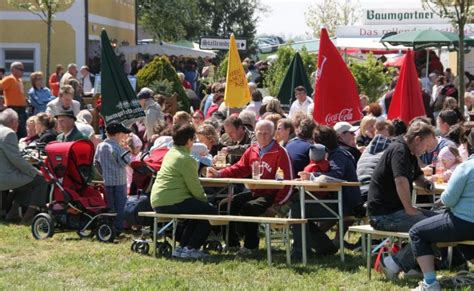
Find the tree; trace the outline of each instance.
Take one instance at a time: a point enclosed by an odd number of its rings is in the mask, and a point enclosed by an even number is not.
[[[71,3],[72,0],[35,0],[32,2],[24,0],[8,0],[8,3],[18,9],[23,9],[28,11],[39,17],[42,21],[46,23],[47,29],[47,45],[46,68],[46,78],[48,78],[50,73],[51,51],[51,43],[52,25],[55,14],[60,8],[60,2],[67,4]]]
[[[438,15],[444,18],[449,18],[454,28],[459,33],[459,45],[457,55],[457,73],[459,81],[459,107],[462,114],[464,111],[464,94],[465,90],[464,73],[464,67],[465,51],[464,46],[465,34],[464,30],[466,22],[474,16],[474,7],[470,7],[474,5],[474,0],[422,0],[423,7],[429,9]]]
[[[356,81],[359,93],[367,95],[369,98],[370,102],[376,102],[378,98],[382,96],[391,80],[391,74],[385,72],[383,63],[377,61],[373,54],[369,54],[367,60],[363,62],[355,62],[350,65],[350,69]]]
[[[296,52],[290,45],[283,45],[278,48],[277,55],[277,60],[274,62],[272,64],[268,70],[264,80],[265,84],[264,85],[268,88],[270,96],[276,96],[280,89],[281,84],[284,78],[290,64]],[[310,55],[304,46],[300,53],[302,59],[309,79],[310,75],[315,71],[316,67],[316,59],[315,55]]]
[[[233,32],[238,38],[245,38],[247,41],[247,51],[243,53],[243,57],[256,53],[256,47],[254,40],[258,18],[255,13],[258,11],[266,11],[266,6],[262,5],[259,0],[198,0],[194,1],[182,0],[169,1],[165,0],[138,0],[139,6],[138,12],[139,18],[139,22],[159,40],[168,41],[175,41],[183,39],[194,41],[198,40],[200,36],[216,36],[226,38]]]
[[[359,18],[359,14],[356,12],[359,4],[358,1],[344,0],[317,0],[313,7],[309,8],[305,15],[305,19],[308,26],[313,29],[314,35],[319,36],[321,26],[324,26],[327,30],[330,36],[334,36],[338,25],[353,25]]]

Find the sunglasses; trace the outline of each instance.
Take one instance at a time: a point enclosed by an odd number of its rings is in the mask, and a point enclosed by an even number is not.
[[[21,68],[15,67],[15,69],[23,72],[24,70],[24,68]]]

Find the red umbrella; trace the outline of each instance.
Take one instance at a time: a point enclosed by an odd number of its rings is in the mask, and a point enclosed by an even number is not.
[[[420,86],[416,69],[413,56],[413,51],[409,50],[404,58],[404,62],[401,68],[399,79],[393,95],[388,114],[388,119],[392,120],[396,118],[401,118],[404,122],[409,123],[413,118],[426,115],[423,103]]]
[[[315,96],[313,116],[314,120],[318,123],[331,126],[340,121],[354,122],[360,120],[362,117],[357,87],[353,76],[333,43],[329,38],[326,29],[322,28],[321,31],[320,45],[318,57],[318,69],[315,87]]]
[[[401,67],[404,62],[405,58],[405,55],[402,55],[402,56],[388,60],[385,62],[384,63],[385,66],[397,67]]]

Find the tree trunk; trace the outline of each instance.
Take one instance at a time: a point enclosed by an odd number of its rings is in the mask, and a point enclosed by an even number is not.
[[[459,21],[459,38],[460,44],[459,42],[458,63],[458,78],[459,82],[458,95],[458,102],[459,108],[461,113],[464,114],[464,94],[465,90],[464,73],[464,61],[465,57],[464,46],[464,23],[461,19],[461,21]]]
[[[51,53],[51,44],[52,24],[52,13],[50,8],[48,9],[47,28],[47,47],[46,66],[46,73],[45,77],[46,83],[47,83],[47,80],[49,80],[50,71]],[[49,85],[49,84],[45,84],[45,85]]]

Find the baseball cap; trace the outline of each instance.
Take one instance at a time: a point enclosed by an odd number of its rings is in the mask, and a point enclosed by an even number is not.
[[[126,127],[121,123],[116,121],[114,121],[107,124],[106,128],[106,132],[109,134],[124,133],[128,134],[131,133],[131,130]]]
[[[354,132],[358,130],[359,127],[355,126],[352,126],[350,123],[343,121],[335,124],[334,127],[333,127],[337,134],[341,134],[348,131],[350,132]]]

